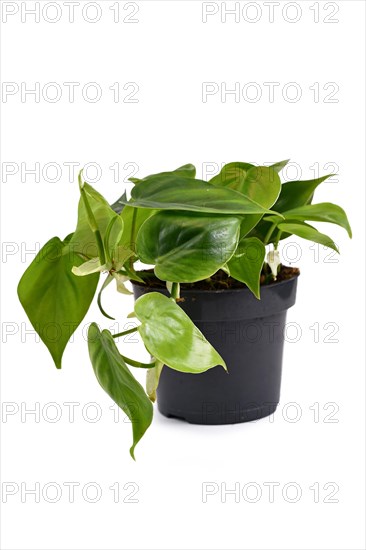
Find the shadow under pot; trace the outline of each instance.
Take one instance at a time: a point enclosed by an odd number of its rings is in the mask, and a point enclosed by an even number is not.
[[[225,290],[199,290],[181,288],[180,296],[184,299],[179,304],[225,361],[228,369],[227,374],[222,367],[215,367],[201,374],[189,374],[179,372],[167,367],[163,367],[157,392],[157,402],[159,411],[165,416],[179,418],[195,424],[213,425],[239,423],[256,420],[268,416],[276,410],[280,396],[284,335],[287,310],[296,303],[297,275],[292,278],[261,287],[261,299],[257,300],[248,288]],[[158,292],[168,295],[167,291],[160,288],[133,283],[133,288],[135,300],[144,294],[150,292]]]

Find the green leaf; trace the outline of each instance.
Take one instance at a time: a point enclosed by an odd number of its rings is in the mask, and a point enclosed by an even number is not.
[[[134,460],[134,451],[136,446],[150,425],[153,417],[153,407],[143,388],[133,376],[126,365],[117,348],[110,332],[106,330],[100,331],[96,324],[92,323],[89,328],[88,337],[89,354],[95,374],[100,385],[119,407],[123,410],[130,420],[132,424],[133,436],[133,444],[129,452]]]
[[[146,180],[152,177],[158,176],[171,175],[181,176],[190,178],[194,178],[196,174],[196,169],[194,165],[190,164],[185,165],[180,167],[173,171],[169,172],[165,172],[158,174],[151,175],[141,179],[137,178],[130,178],[130,181],[136,184]],[[125,190],[122,195],[116,202],[111,205],[111,207],[118,215],[124,210],[125,206],[128,201]]]
[[[135,312],[133,311],[131,312],[127,315],[128,320],[130,318],[135,318],[136,316]]]
[[[270,168],[273,168],[278,173],[287,165],[290,159],[286,159],[288,160],[280,161],[270,166]]]
[[[157,363],[153,368],[147,370],[146,377],[146,391],[151,401],[155,403],[156,397],[156,392],[159,382],[160,377],[164,364],[158,360]]]
[[[150,209],[145,209],[134,208],[130,206],[126,205],[124,209],[121,214],[121,217],[124,223],[124,229],[121,241],[121,245],[128,249],[135,251],[137,234],[142,224],[157,211]]]
[[[116,281],[116,286],[117,292],[118,292],[125,295],[131,295],[134,293],[127,289],[127,288],[124,283],[128,281],[129,277],[126,276],[121,273],[117,272],[113,272],[113,277]]]
[[[243,183],[241,191],[257,203],[266,208],[270,208],[276,202],[281,190],[281,181],[276,171],[271,167],[257,166],[259,167],[254,167],[249,170]],[[248,234],[258,223],[261,220],[262,214],[256,214],[254,215],[245,216],[241,224],[240,233],[240,240]]]
[[[120,214],[124,208],[125,206],[126,201],[128,200],[127,197],[126,191],[124,191],[124,192],[120,198],[111,205],[110,206],[113,211],[118,214]]]
[[[93,258],[85,262],[79,266],[74,266],[72,269],[73,274],[80,276],[85,276],[94,273],[98,272],[109,271],[114,274],[121,269],[123,265],[134,253],[130,250],[126,249],[122,246],[117,246],[115,250],[112,249],[106,254],[108,263],[101,265],[99,257]],[[124,279],[127,280],[128,278]]]
[[[287,233],[296,235],[300,237],[323,245],[327,247],[331,248],[337,252],[339,251],[336,245],[330,237],[320,232],[315,228],[307,224],[299,222],[295,223],[289,223],[285,222],[279,224],[278,227],[279,230]]]
[[[113,267],[115,271],[120,271],[128,259],[132,256],[134,256],[134,252],[131,250],[125,247],[125,245],[121,245],[117,246],[113,253],[112,260]]]
[[[78,218],[77,227],[70,241],[70,245],[74,251],[79,253],[89,259],[99,255],[95,232],[91,229],[87,209],[85,204],[85,200],[81,197],[79,202],[78,211]],[[109,223],[113,219],[118,216],[112,209],[102,195],[99,194],[93,187],[85,182],[82,188],[93,215],[102,239],[105,237]]]
[[[230,163],[224,166],[219,174],[212,178],[209,183],[218,186],[223,186],[240,192],[260,205],[265,208],[270,208],[276,201],[280,193],[281,187],[281,182],[278,175],[278,166],[274,165],[269,167],[263,166],[255,166],[251,164],[235,162],[237,163]],[[283,163],[278,163],[278,165],[283,165]]]
[[[190,178],[195,178],[196,174],[196,169],[194,165],[189,163],[187,164],[182,166],[178,168],[173,171],[174,174]]]
[[[282,184],[279,197],[273,206],[273,210],[280,213],[311,203],[315,190],[320,184],[333,175],[333,173],[313,180],[302,180],[286,182]],[[256,225],[252,229],[248,236],[254,236],[263,241],[271,226],[271,222],[266,221],[263,219]],[[279,238],[284,239],[288,237],[289,233],[282,233],[280,236],[276,229],[273,233],[269,243],[278,242]]]
[[[314,204],[305,205],[282,213],[286,219],[305,221],[315,221],[332,223],[343,227],[351,238],[352,236],[352,232],[346,213],[340,206],[330,203],[320,203]]]
[[[286,182],[282,185],[280,196],[273,207],[274,210],[281,213],[300,206],[311,203],[314,192],[319,185],[334,174],[330,174],[313,180],[302,180]]]
[[[211,276],[231,258],[237,246],[239,234],[240,219],[234,216],[202,215],[189,212],[172,212],[162,211],[149,218],[142,226],[137,237],[137,252],[141,261],[147,264],[155,264],[155,275],[162,280],[173,282],[195,282]]]
[[[237,162],[232,162],[224,165],[219,174],[213,177],[209,182],[211,184],[217,186],[222,186],[230,188],[235,190],[240,191],[240,190],[245,179],[247,172],[255,166],[249,163]]]
[[[257,166],[250,169],[247,173],[241,189],[239,190],[248,197],[265,208],[269,208],[274,205],[281,191],[281,181],[276,171],[271,167]]]
[[[133,188],[130,201],[129,206],[144,208],[193,211],[207,213],[233,214],[268,213],[269,211],[242,194],[228,188],[214,186],[201,180],[195,180],[191,178],[187,178],[168,175],[168,176],[157,176],[143,182]]]
[[[228,266],[232,277],[246,284],[258,299],[260,298],[260,277],[265,255],[265,247],[261,241],[256,238],[245,238],[239,244],[237,250],[231,260],[229,261]]]
[[[108,270],[108,266],[106,264],[102,265],[101,264],[98,256],[97,258],[93,258],[83,263],[79,266],[72,266],[72,273],[77,276],[86,276],[95,273],[102,272]]]
[[[211,345],[187,315],[177,304],[174,300],[156,292],[150,292],[138,298],[135,304],[135,314],[142,324],[137,328],[149,353],[164,364],[175,370],[195,374],[204,372],[213,367],[220,365],[227,369],[224,360]]]
[[[179,176],[190,178],[195,178],[196,173],[196,169],[194,165],[190,164],[186,164],[172,171],[164,172],[150,175],[145,177],[141,179],[135,178],[129,178],[129,180],[135,184],[145,181],[147,181],[151,178],[158,177],[163,177],[168,175]]]
[[[123,231],[123,222],[122,218],[118,215],[114,215],[111,219],[106,230],[103,242],[106,255],[107,262],[112,263],[113,258],[116,250],[121,240]]]
[[[57,368],[61,368],[61,359],[68,340],[79,325],[87,312],[96,290],[99,278],[99,273],[90,275],[86,277],[76,277],[71,270],[74,265],[79,266],[82,261],[65,242],[61,241],[58,237],[53,237],[41,250],[22,276],[18,286],[18,295],[21,303],[27,314],[32,325],[49,350]]]

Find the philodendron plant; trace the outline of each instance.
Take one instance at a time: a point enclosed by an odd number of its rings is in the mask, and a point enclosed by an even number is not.
[[[179,306],[180,283],[193,283],[208,279],[221,270],[247,286],[259,300],[261,272],[265,269],[275,281],[280,262],[278,246],[280,241],[293,235],[339,250],[332,239],[306,222],[310,221],[334,223],[344,228],[351,237],[351,230],[344,209],[332,203],[312,204],[313,192],[329,175],[314,180],[281,182],[278,174],[288,161],[283,161],[268,167],[239,162],[224,165],[220,173],[207,182],[195,178],[195,167],[189,164],[172,171],[131,180],[134,184],[129,201],[125,193],[112,206],[79,175],[80,197],[76,230],[62,240],[55,236],[45,244],[21,278],[18,288],[19,298],[33,326],[51,354],[57,368],[61,368],[61,359],[68,340],[84,318],[96,293],[100,276],[105,277],[96,298],[100,309],[107,318],[113,319],[103,308],[101,298],[103,290],[115,279],[117,291],[131,295],[125,284],[128,280],[143,284],[152,274],[148,271],[136,271],[135,265],[137,261],[154,266],[155,277],[166,283],[169,295],[150,291],[136,300],[134,311],[128,317],[136,317],[139,326],[118,334],[103,330],[95,323],[90,324],[88,335],[89,354],[96,377],[103,388],[131,420],[133,433],[132,458],[136,445],[152,422],[155,393],[163,366],[186,373],[198,374],[219,365],[226,370],[225,362]],[[152,358],[148,364],[126,356],[116,347],[115,338],[137,330]],[[129,368],[147,369],[146,393]],[[265,263],[267,244],[269,249]]]

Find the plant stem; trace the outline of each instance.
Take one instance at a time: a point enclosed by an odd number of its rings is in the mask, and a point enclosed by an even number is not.
[[[264,239],[264,245],[268,244],[268,242],[270,239],[276,227],[277,227],[276,224],[272,224],[266,235]]]
[[[132,245],[134,245],[134,236],[136,224],[137,213],[137,209],[135,207],[133,210],[132,222],[131,226],[130,243],[130,249],[133,250],[134,253],[136,251],[132,249]],[[130,270],[133,271],[133,256],[131,256],[129,260]]]
[[[123,266],[126,273],[130,280],[135,281],[143,282],[143,281],[137,274],[132,265],[132,269],[126,264]]]
[[[92,231],[95,237],[97,245],[99,258],[101,265],[105,265],[105,256],[104,247],[100,232],[95,218],[92,210],[89,203],[82,179],[82,169],[78,176],[80,193],[86,210],[89,224]]]
[[[141,368],[153,369],[156,365],[155,361],[151,363],[144,363],[136,361],[127,357],[121,354],[120,354],[123,360],[128,364],[134,367]]]
[[[281,237],[282,231],[279,231],[277,236],[276,238],[276,242],[274,244],[274,249],[277,250],[278,248],[279,242]]]
[[[123,336],[136,332],[138,329],[138,327],[134,327],[132,328],[122,332],[121,333],[113,334],[112,337],[115,338]]]
[[[100,264],[103,266],[105,263],[105,255],[104,248],[101,236],[99,229],[96,229],[98,230],[93,231],[96,241],[97,245],[99,258],[100,260]]]
[[[175,301],[177,301],[180,297],[180,283],[174,282],[172,283],[171,294],[171,298]]]

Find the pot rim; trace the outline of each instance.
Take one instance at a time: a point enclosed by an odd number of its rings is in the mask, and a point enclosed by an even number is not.
[[[250,292],[252,295],[252,291],[247,286],[242,288],[211,289],[181,288],[181,294],[201,293],[204,294],[222,294],[245,292]],[[292,277],[279,282],[273,282],[269,284],[260,286],[260,294],[264,288],[270,288],[282,286],[290,283],[299,277],[300,273],[297,273]],[[132,285],[148,289],[152,292],[157,291],[161,292],[167,289],[157,287],[149,286],[139,282],[140,281],[131,281]]]

